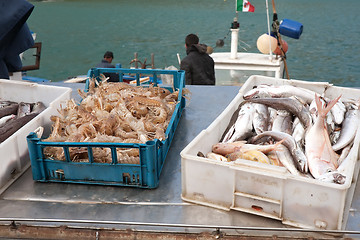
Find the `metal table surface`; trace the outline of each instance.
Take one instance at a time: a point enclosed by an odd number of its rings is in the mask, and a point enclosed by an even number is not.
[[[181,160],[180,153],[185,146],[214,120],[226,107],[239,91],[240,87],[230,86],[186,86],[191,92],[191,98],[184,109],[162,171],[158,188],[149,190],[127,187],[122,187],[53,183],[42,183],[33,181],[30,167],[0,195],[0,226],[8,226],[11,222],[34,226],[62,226],[86,228],[115,229],[126,229],[131,228],[135,230],[178,232],[188,233],[193,232],[212,232],[218,229],[232,235],[272,235],[283,236],[329,238],[329,234],[317,233],[301,229],[297,230],[284,225],[279,221],[236,211],[225,211],[184,202],[181,198]],[[360,216],[357,210],[360,206],[360,188],[357,184],[345,234],[344,236],[355,238],[360,230]],[[71,84],[59,83],[56,85],[70,86],[75,90],[79,88],[83,89],[84,84]]]

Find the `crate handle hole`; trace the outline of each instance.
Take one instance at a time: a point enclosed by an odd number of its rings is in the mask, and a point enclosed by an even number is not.
[[[58,170],[55,170],[56,177],[60,180],[63,180],[61,181],[65,180],[65,175],[64,170],[60,169],[56,169]]]
[[[259,206],[255,205],[252,205],[251,208],[257,211],[263,211],[263,208]]]
[[[127,184],[131,181],[130,176],[130,174],[128,173],[123,173],[123,182]]]

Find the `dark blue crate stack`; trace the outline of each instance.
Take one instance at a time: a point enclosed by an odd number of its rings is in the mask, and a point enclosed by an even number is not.
[[[158,79],[160,74],[169,74],[173,76],[173,85],[167,87],[163,86],[172,92],[174,89],[179,91],[178,101],[169,124],[165,133],[167,139],[163,140],[155,139],[144,144],[132,143],[74,142],[45,142],[32,132],[27,137],[28,146],[32,169],[33,179],[42,182],[55,182],[125,186],[144,188],[156,188],[159,183],[160,176],[165,160],[167,154],[182,112],[185,106],[185,99],[182,95],[185,84],[185,71],[150,69],[93,68],[88,71],[88,76],[98,78],[103,72],[113,72],[119,74],[119,81],[122,81],[122,77],[126,74],[134,74],[138,86],[141,84],[139,80],[141,76],[152,76],[153,79]],[[118,163],[116,149],[118,148],[135,148],[139,149],[140,157],[140,164],[130,164]],[[110,148],[112,157],[112,163],[95,163],[93,157],[93,148]],[[90,162],[72,162],[70,158],[69,148],[76,147],[86,148]],[[60,147],[64,149],[65,161],[53,159],[45,158],[43,151],[45,147]],[[89,87],[87,81],[85,91]],[[157,85],[157,81],[154,81],[154,85]]]

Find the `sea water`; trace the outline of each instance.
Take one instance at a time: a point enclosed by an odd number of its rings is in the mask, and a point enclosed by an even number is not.
[[[30,1],[35,7],[27,22],[30,28],[37,36],[36,41],[42,42],[40,70],[29,71],[27,75],[48,79],[52,81],[60,81],[79,75],[86,75],[87,71],[101,61],[104,53],[109,50],[114,52],[114,63],[121,63],[124,68],[133,67],[130,63],[136,52],[140,61],[149,64],[153,52],[155,68],[161,68],[172,66],[179,68],[177,52],[182,59],[185,55],[184,39],[187,34],[194,33],[200,37],[200,42],[216,48],[214,52],[230,52],[230,28],[233,20],[237,15],[240,26],[238,51],[259,53],[256,44],[257,38],[267,31],[266,0],[249,0],[255,7],[255,13],[235,13],[235,0],[97,0],[53,0],[51,1]],[[290,78],[294,79],[314,81],[325,81],[341,86],[360,87],[360,13],[360,0],[275,0],[275,6],[279,20],[290,19],[303,24],[303,32],[299,39],[283,38],[289,45],[286,59]],[[225,39],[225,45],[221,48],[215,46],[218,39]],[[268,0],[271,24],[273,14],[272,1]]]

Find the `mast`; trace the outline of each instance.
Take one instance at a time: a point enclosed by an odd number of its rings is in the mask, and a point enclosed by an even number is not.
[[[238,44],[238,38],[239,28],[240,24],[237,21],[237,11],[236,13],[236,18],[235,16],[234,20],[231,25],[231,48],[230,57],[231,59],[235,59],[237,58]]]

